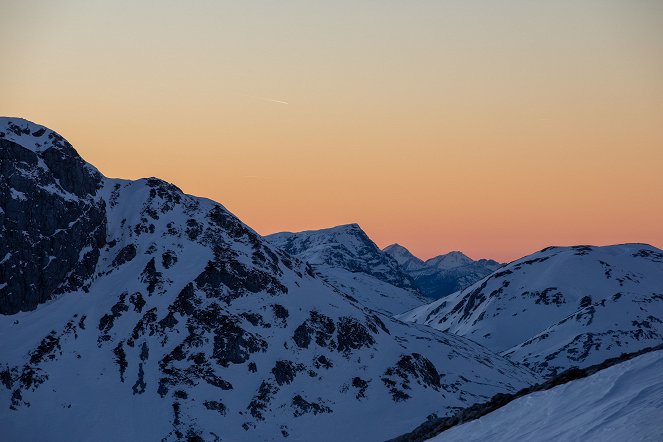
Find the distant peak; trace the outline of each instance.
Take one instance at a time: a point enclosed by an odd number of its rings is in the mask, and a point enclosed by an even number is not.
[[[411,253],[407,248],[397,243],[395,243],[383,248],[383,250],[382,251],[389,254],[394,255],[408,256],[409,257],[416,258],[416,256]]]

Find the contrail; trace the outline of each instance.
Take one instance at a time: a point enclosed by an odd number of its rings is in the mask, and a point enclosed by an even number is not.
[[[263,101],[272,102],[282,104],[289,105],[289,102],[273,99],[262,97],[243,93],[240,95],[242,95],[248,98],[255,99]]]
[[[261,98],[262,100],[272,102],[288,105],[289,105],[289,103],[285,101],[277,100],[273,99]]]

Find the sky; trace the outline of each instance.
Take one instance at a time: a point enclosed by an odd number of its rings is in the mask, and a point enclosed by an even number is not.
[[[398,242],[423,258],[458,249],[475,258],[489,257],[507,262],[550,245],[644,242],[663,248],[663,4],[660,0],[452,1],[318,1],[20,0],[0,0],[0,39],[2,46],[0,77],[0,115],[22,117],[57,130],[106,176],[128,178],[157,176],[177,185],[186,192],[217,200],[261,234],[322,228],[357,221],[380,247]]]

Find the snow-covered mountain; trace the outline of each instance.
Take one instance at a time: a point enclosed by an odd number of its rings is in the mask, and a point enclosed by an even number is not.
[[[326,229],[299,232],[295,233],[289,232],[276,233],[265,237],[270,242],[291,255],[309,263],[327,281],[342,291],[350,295],[369,308],[391,315],[401,313],[431,301],[417,292],[415,283],[391,256],[381,251],[378,247],[357,224],[348,224]]]
[[[421,323],[464,336],[527,366],[540,373],[550,375],[571,366],[587,366],[617,355],[660,343],[663,339],[663,251],[644,243],[599,247],[586,246],[566,247],[551,247],[513,262],[464,290],[399,316],[403,320]]]
[[[500,268],[502,264],[490,259],[473,260],[459,251],[455,251],[434,257],[428,260],[424,261],[411,254],[406,248],[398,244],[393,244],[383,249],[385,253],[393,257],[405,272],[414,279],[415,284],[421,293],[433,299],[438,299],[465,288]]]
[[[398,321],[369,309],[316,275],[311,267],[268,243],[218,203],[182,193],[177,187],[155,178],[130,181],[106,178],[83,161],[65,139],[43,127],[17,118],[0,118],[0,361],[0,425],[4,440],[199,440],[380,440],[403,433],[431,413],[443,414],[502,392],[514,391],[540,378],[466,338]],[[389,265],[374,272],[388,278]]]
[[[480,418],[452,428],[431,439],[431,442],[451,442],[536,440],[542,442],[568,441],[599,442],[647,441],[654,442],[660,441],[663,429],[663,351],[655,351],[613,366],[585,378],[572,381],[549,390],[528,394]]]

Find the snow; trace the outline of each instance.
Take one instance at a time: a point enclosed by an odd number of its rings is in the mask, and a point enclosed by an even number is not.
[[[13,188],[10,189],[10,194],[13,199],[17,200],[26,201],[27,199],[26,194]]]
[[[296,233],[286,232],[269,235],[265,237],[271,243],[294,256],[309,263],[328,282],[341,291],[350,295],[363,305],[380,312],[390,315],[401,313],[426,303],[429,299],[418,293],[413,281],[399,268],[398,263],[387,254],[380,250],[357,224],[349,224],[326,229],[305,231]]]
[[[52,146],[49,134],[54,132],[40,125],[21,118],[9,117],[0,117],[0,132],[4,132],[4,139],[15,142],[26,148],[31,150],[36,153],[44,151]]]
[[[481,418],[447,430],[430,440],[434,442],[507,441],[525,440],[530,441],[581,441],[585,442],[660,441],[663,434],[663,351],[655,351],[616,365],[596,373],[590,377],[570,382],[546,391],[538,392],[520,398]]]
[[[397,297],[396,287],[370,274],[335,271],[335,287],[321,277],[309,275],[307,266],[271,245],[214,201],[187,195],[165,182],[152,179],[132,181],[101,178],[103,186],[91,199],[104,199],[107,219],[107,245],[102,247],[93,278],[86,280],[79,290],[64,293],[30,311],[0,317],[0,371],[10,370],[13,388],[0,387],[0,425],[7,440],[175,440],[174,430],[194,430],[210,440],[215,433],[224,440],[283,440],[282,430],[289,434],[288,440],[382,440],[404,432],[432,413],[443,415],[473,402],[482,401],[499,392],[512,392],[542,378],[462,337],[440,332],[424,326],[403,323],[362,306],[361,296]],[[243,337],[254,336],[267,344],[266,349],[252,352],[248,361],[222,365],[214,354],[218,331],[196,328],[197,321],[213,305],[218,319],[227,317],[241,328]],[[231,384],[233,389],[223,389],[195,376],[181,380],[175,379],[164,397],[158,392],[167,358],[179,345],[190,351],[186,358],[172,360],[172,366],[183,370],[202,366],[193,359],[202,354],[212,373]],[[325,316],[335,325],[328,344],[314,340],[306,347],[297,346],[292,336],[314,313]],[[439,369],[439,386],[427,384],[414,375],[392,374],[400,359],[417,353]],[[339,350],[341,320],[349,318],[369,333],[371,341],[345,351]],[[175,312],[177,323],[170,328],[158,329],[183,288],[191,283],[194,288],[195,314]],[[284,292],[236,288],[235,284],[242,276],[271,278],[284,287]],[[262,413],[264,421],[252,415],[248,408],[265,381],[276,388]],[[273,366],[282,359],[302,367],[291,382],[276,387]],[[227,280],[211,280],[217,290],[208,295],[203,284],[195,281],[211,265],[223,266]],[[294,415],[293,399],[299,395],[309,402],[328,407],[332,412]],[[58,346],[42,360],[32,358],[46,336],[57,336]],[[410,398],[398,402],[383,379],[391,376]],[[140,292],[146,304],[139,311],[127,300],[124,309],[116,307],[124,293],[127,299]],[[123,344],[127,363],[123,382],[114,349]],[[135,246],[135,257],[121,264],[112,264],[126,246]],[[160,276],[151,293],[145,275],[149,262]],[[141,332],[143,319],[150,310],[156,315],[155,329]],[[352,381],[357,376],[368,383],[364,397],[358,397]],[[227,408],[225,416],[202,405],[211,400],[222,402]],[[134,393],[133,387],[143,366],[145,393]],[[289,312],[286,320],[277,319],[271,308],[277,303]],[[382,277],[393,277],[389,259],[378,264]],[[109,331],[103,331],[105,317],[120,312]],[[169,251],[178,257],[176,263],[166,267],[162,257]],[[31,374],[42,383],[24,386],[23,372]],[[316,367],[313,361],[324,355],[332,365],[328,368]],[[247,320],[245,314],[258,314],[269,324],[264,325]],[[345,246],[360,244],[338,233]],[[174,403],[180,406],[179,424],[174,422]],[[189,229],[192,219],[201,230],[195,236]],[[149,358],[141,359],[142,344],[149,348]],[[85,246],[79,257],[95,250]],[[248,370],[249,361],[256,364],[256,372]],[[126,344],[135,335],[135,347]],[[354,225],[340,231],[357,231]],[[176,397],[175,392],[183,392],[187,398]],[[372,323],[383,323],[386,330]]]
[[[468,337],[477,342],[546,374],[575,365],[590,365],[625,352],[635,351],[663,340],[663,251],[643,243],[598,247],[553,247],[515,261],[499,269],[491,275],[463,290],[430,304],[400,315],[398,319],[420,323]]]

